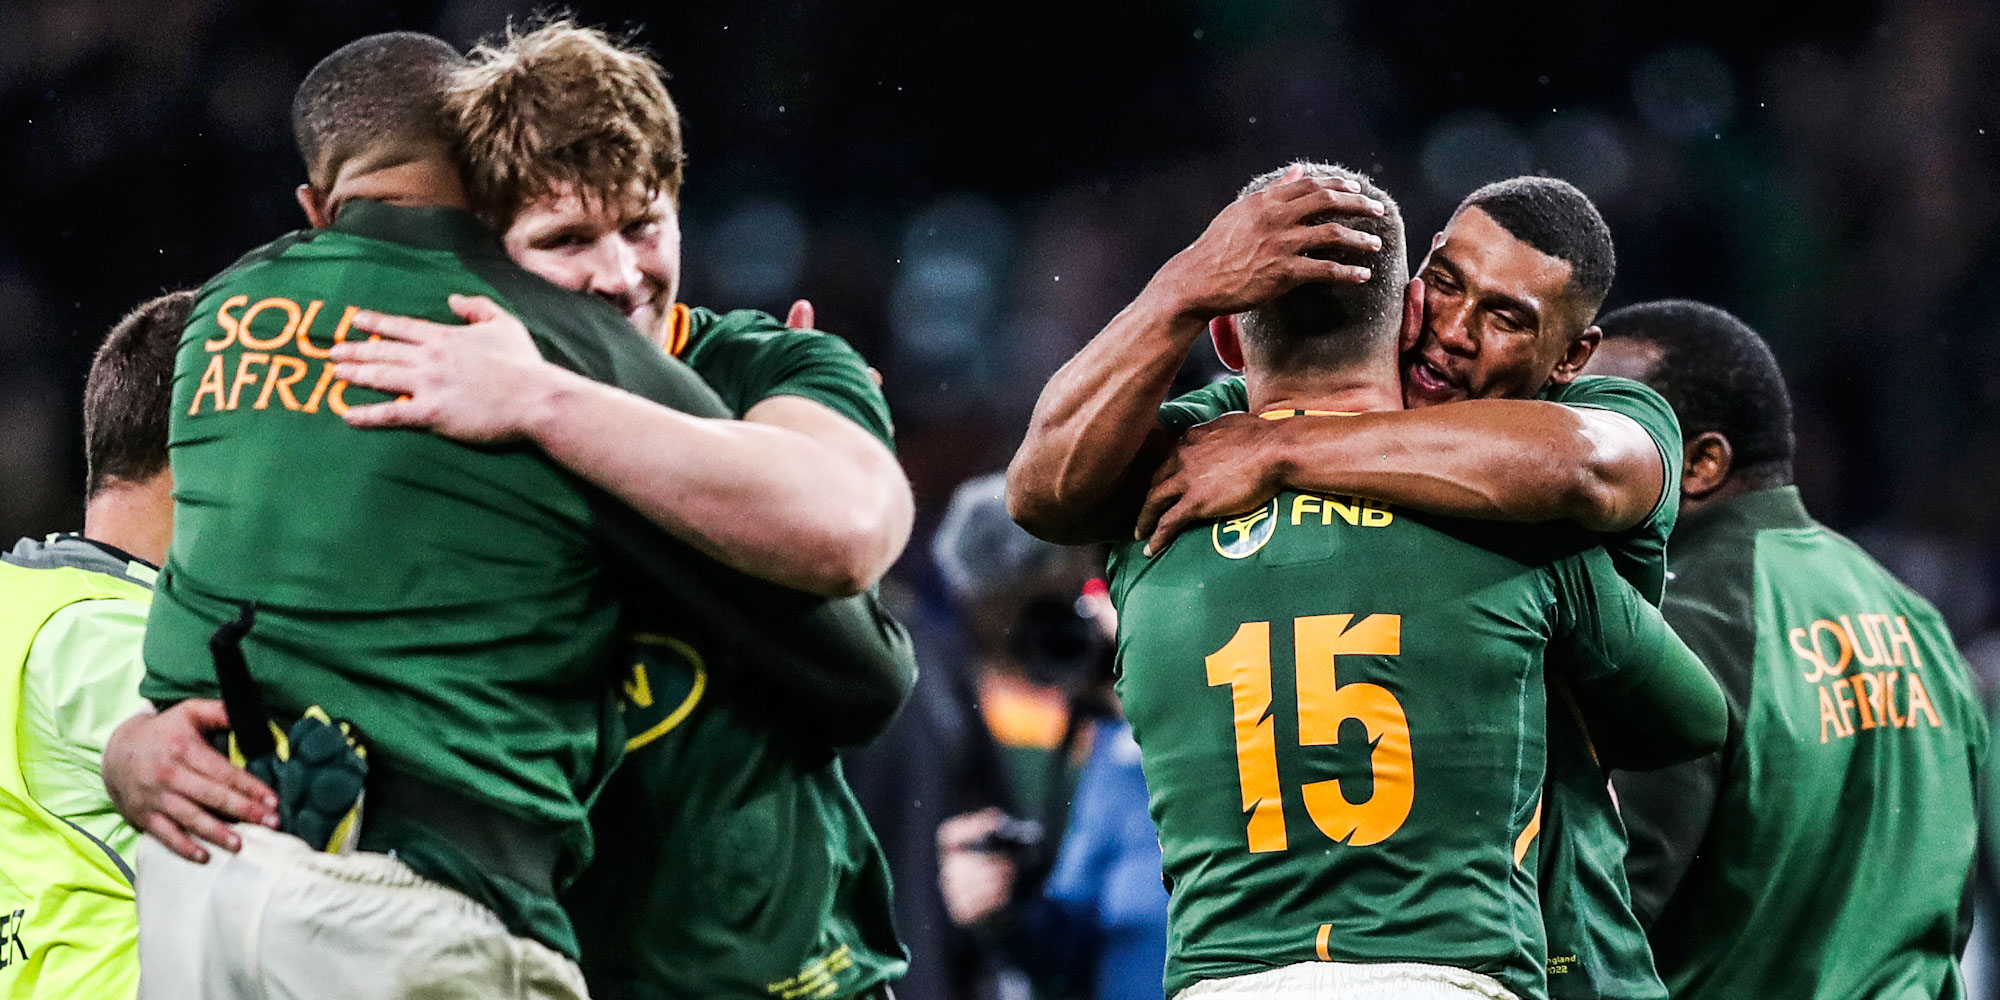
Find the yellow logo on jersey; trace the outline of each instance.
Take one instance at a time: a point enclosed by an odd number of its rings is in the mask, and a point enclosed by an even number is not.
[[[1277,525],[1276,511],[1278,501],[1274,499],[1270,504],[1241,516],[1217,522],[1212,528],[1212,544],[1218,553],[1229,559],[1242,559],[1254,554],[1270,541]],[[1224,537],[1230,537],[1231,541],[1224,543]]]

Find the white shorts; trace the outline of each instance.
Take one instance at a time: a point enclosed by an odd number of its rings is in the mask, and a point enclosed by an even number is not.
[[[577,965],[539,942],[511,934],[493,912],[461,893],[423,878],[393,856],[376,853],[329,854],[312,850],[299,838],[239,823],[242,851],[234,853],[211,847],[207,865],[185,861],[148,835],[136,850],[141,1000],[461,1000],[585,1000],[587,991]]]
[[[1374,963],[1306,962],[1246,975],[1201,981],[1180,991],[1173,1000],[1220,1000],[1224,998],[1255,998],[1259,1000],[1470,1000],[1516,1000],[1515,995],[1489,976],[1453,967],[1416,963]]]

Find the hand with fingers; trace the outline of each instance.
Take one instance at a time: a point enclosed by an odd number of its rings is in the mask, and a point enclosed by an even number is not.
[[[350,407],[343,418],[355,428],[421,428],[462,442],[486,444],[515,440],[526,436],[538,393],[567,374],[543,359],[523,324],[488,298],[452,295],[448,303],[466,325],[453,325],[366,311],[355,313],[353,327],[375,335],[370,340],[337,344],[332,351],[336,377],[355,385],[401,395],[397,400]]]
[[[1380,239],[1327,216],[1382,216],[1387,207],[1360,192],[1360,184],[1348,178],[1307,177],[1297,164],[1278,183],[1239,199],[1221,211],[1197,240],[1166,263],[1148,285],[1147,294],[1170,296],[1182,314],[1202,319],[1242,312],[1268,302],[1290,289],[1309,282],[1364,283],[1372,276],[1369,268],[1321,259],[1312,252],[1343,248],[1366,253],[1381,249]]]
[[[1147,540],[1146,553],[1153,556],[1165,550],[1179,532],[1194,523],[1246,512],[1268,502],[1282,487],[1282,470],[1270,445],[1285,431],[1284,421],[1271,421],[1246,413],[1232,413],[1190,429],[1159,467],[1135,528],[1135,538]]]
[[[942,823],[937,832],[940,872],[940,890],[951,920],[960,927],[980,923],[998,914],[1011,898],[1017,873],[1014,863],[1005,855],[982,849],[977,845],[1007,822],[1007,815],[996,807],[952,817]]]
[[[209,856],[202,841],[233,851],[240,849],[240,839],[229,825],[241,821],[276,828],[278,821],[276,793],[245,771],[236,767],[208,744],[207,735],[228,728],[226,711],[220,700],[187,700],[159,713],[142,712],[120,724],[107,741],[102,762],[102,778],[114,804],[124,818],[187,860],[205,864]]]

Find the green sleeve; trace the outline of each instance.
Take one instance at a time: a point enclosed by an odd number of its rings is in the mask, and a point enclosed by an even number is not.
[[[1246,383],[1241,375],[1231,375],[1164,403],[1159,410],[1160,423],[1177,434],[1199,424],[1213,420],[1227,413],[1247,410],[1248,403]]]
[[[914,683],[916,669],[909,635],[871,593],[833,601],[757,579],[723,564],[664,531],[624,503],[586,484],[583,488],[592,505],[594,527],[606,553],[613,585],[623,601],[627,631],[695,636],[717,673],[782,701],[774,710],[789,713],[800,727],[836,747],[867,741],[885,728]],[[666,406],[700,416],[735,416],[687,364],[665,355],[602,302],[518,280],[505,285],[503,304],[515,309],[552,361]]]
[[[113,728],[146,706],[137,689],[145,673],[142,655],[147,606],[136,600],[102,599],[73,603],[50,618],[36,635],[24,669],[21,771],[30,794],[48,810],[80,827],[129,859],[140,834],[117,814],[101,778],[102,752]]]
[[[1660,767],[1712,753],[1721,748],[1727,731],[1727,708],[1720,687],[1704,665],[1637,590],[1618,575],[1604,550],[1594,549],[1554,565],[1562,629],[1556,639],[1568,655],[1550,658],[1569,671],[1565,679],[1574,691],[1590,727],[1600,761],[1607,768],[1641,770]]]
[[[752,310],[738,310],[718,317],[704,309],[692,312],[692,322],[698,326],[683,357],[691,367],[742,414],[758,402],[776,396],[799,396],[825,405],[864,428],[893,450],[893,429],[886,398],[864,359],[842,338],[819,330],[787,328],[773,316]]]
[[[1659,393],[1640,382],[1614,376],[1584,376],[1564,385],[1551,387],[1544,395],[1545,400],[1572,407],[1598,409],[1618,413],[1633,419],[1652,437],[1663,463],[1664,479],[1662,494],[1640,528],[1659,523],[1669,531],[1678,512],[1679,488],[1683,458],[1683,436],[1678,420],[1671,407]]]

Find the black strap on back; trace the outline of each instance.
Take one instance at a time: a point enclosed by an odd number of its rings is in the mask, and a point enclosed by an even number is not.
[[[240,645],[255,623],[255,605],[254,601],[243,605],[237,618],[223,625],[212,634],[208,643],[222,697],[236,745],[244,760],[251,761],[276,753],[276,743],[270,729],[270,716],[263,698],[248,670]]]

